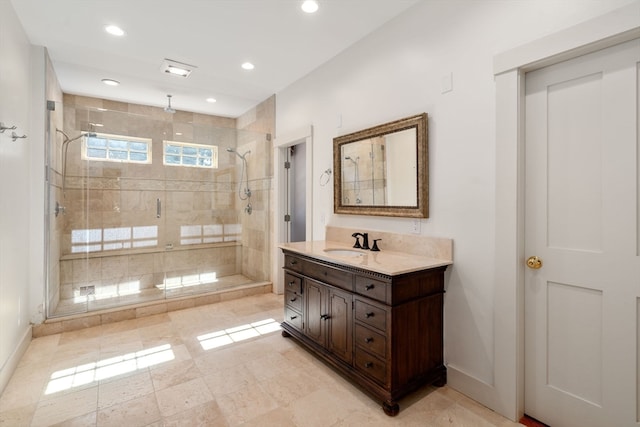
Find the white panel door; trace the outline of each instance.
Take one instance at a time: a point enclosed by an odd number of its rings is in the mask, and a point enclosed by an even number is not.
[[[526,74],[525,137],[526,180],[525,187],[525,257],[538,256],[543,264],[538,269],[527,268],[525,274],[525,412],[553,427],[639,426],[638,374],[640,364],[638,354],[640,288],[639,143],[639,98],[640,39]]]

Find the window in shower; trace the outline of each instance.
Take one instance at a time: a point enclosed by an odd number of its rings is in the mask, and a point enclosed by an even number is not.
[[[158,226],[136,226],[132,227],[99,228],[95,229],[75,229],[71,231],[71,253],[83,253],[127,249],[133,249],[149,247],[156,247],[158,244]]]
[[[86,136],[83,140],[82,159],[86,160],[103,161],[150,164],[152,162],[151,149],[152,140],[147,138],[143,138],[127,136],[106,134],[97,133],[90,136]]]
[[[218,146],[196,144],[172,141],[164,141],[164,164],[167,165],[208,168],[218,168]]]
[[[240,241],[241,237],[241,224],[211,224],[209,225],[184,225],[180,227],[180,245],[186,245],[226,242]]]

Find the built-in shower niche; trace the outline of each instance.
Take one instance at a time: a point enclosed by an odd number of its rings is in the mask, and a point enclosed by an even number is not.
[[[215,292],[268,280],[269,276],[269,204],[270,178],[264,172],[263,163],[270,164],[271,144],[267,134],[235,129],[237,120],[184,112],[169,114],[159,108],[65,95],[63,105],[57,105],[51,122],[64,128],[51,130],[49,204],[63,207],[59,215],[50,217],[50,274],[48,290],[48,317],[52,317],[204,292]],[[238,193],[242,173],[241,166],[246,167],[244,185],[252,186],[253,213],[248,215]],[[229,148],[243,153],[251,151],[243,164]]]

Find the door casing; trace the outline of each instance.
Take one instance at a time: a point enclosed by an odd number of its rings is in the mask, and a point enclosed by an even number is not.
[[[272,248],[272,291],[277,294],[283,294],[284,274],[281,267],[284,263],[284,257],[277,243],[286,242],[287,237],[286,226],[284,222],[284,216],[287,211],[286,182],[286,172],[284,165],[286,158],[286,150],[290,147],[302,143],[306,144],[306,240],[313,240],[313,167],[313,147],[312,126],[305,126],[277,138],[274,142],[273,152],[274,166],[274,244]]]
[[[496,89],[496,188],[495,246],[494,337],[494,384],[487,384],[475,379],[452,372],[451,379],[461,390],[480,402],[514,421],[519,420],[524,412],[524,192],[524,76],[527,72],[570,59],[640,37],[640,24],[637,19],[640,14],[640,2],[636,2],[622,8],[498,55],[494,56],[494,73]]]

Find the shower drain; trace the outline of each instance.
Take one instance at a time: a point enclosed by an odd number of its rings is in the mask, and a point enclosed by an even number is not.
[[[95,286],[93,285],[89,285],[91,286],[81,286],[80,289],[80,296],[94,295],[95,293]]]

